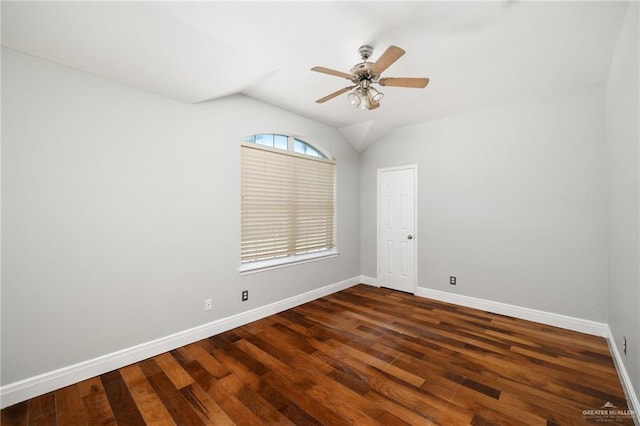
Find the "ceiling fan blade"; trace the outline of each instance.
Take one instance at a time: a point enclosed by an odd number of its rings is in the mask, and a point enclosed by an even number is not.
[[[370,73],[373,74],[379,75],[396,61],[403,55],[406,54],[404,50],[396,46],[390,46],[370,68]]]
[[[316,103],[323,103],[340,95],[350,90],[356,86],[349,86],[332,93],[320,99],[316,100]]]
[[[413,88],[425,88],[429,82],[429,78],[399,78],[390,77],[386,78],[381,78],[378,83],[382,86],[404,87]]]
[[[327,74],[345,78],[351,80],[353,76],[350,74],[319,66],[317,66],[310,69],[314,71]]]
[[[367,109],[372,110],[373,110],[379,107],[381,103],[374,101],[372,102],[371,103],[369,108]]]

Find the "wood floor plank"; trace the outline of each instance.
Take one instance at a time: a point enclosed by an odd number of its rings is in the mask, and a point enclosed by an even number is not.
[[[238,399],[236,396],[229,393],[227,388],[218,380],[213,380],[212,384],[207,391],[218,403],[223,410],[238,424],[247,425],[253,425],[258,426],[263,424],[260,418]],[[232,375],[229,375],[220,380],[230,377]]]
[[[184,358],[185,363],[181,366],[193,377],[195,381],[226,414],[234,423],[257,425],[261,423],[259,418],[256,416],[233,395],[228,392],[216,377],[215,377],[196,360],[190,361],[186,358]],[[222,380],[234,374],[230,372],[221,379]]]
[[[172,355],[168,353],[164,353],[153,358],[159,366],[171,381],[177,389],[181,389],[194,383],[193,378],[186,373]]]
[[[246,407],[265,424],[282,425],[293,425],[293,423],[259,394],[250,384],[246,384],[240,381],[238,377],[234,375],[230,375],[219,381],[224,388]],[[259,387],[259,382],[255,384]]]
[[[324,405],[321,401],[315,399],[308,394],[306,390],[301,389],[283,377],[272,373],[268,373],[263,380],[293,402],[321,424],[329,424],[338,426],[350,424],[349,422],[341,417],[328,407]]]
[[[53,393],[48,393],[35,398],[29,401],[28,408],[29,415],[28,416],[28,424],[31,426],[57,425],[55,402],[55,398]]]
[[[256,359],[247,354],[231,343],[223,348],[212,344],[212,353],[218,361],[222,363],[226,367],[236,376],[241,378],[244,382],[256,388],[261,376],[268,372],[269,368]],[[219,379],[223,380],[224,378]]]
[[[180,348],[1,410],[2,425],[54,424],[69,425],[119,424],[184,425],[350,425],[508,425],[580,425],[588,423],[582,412],[613,404],[620,410],[629,409],[606,339],[381,288],[358,285]],[[632,418],[622,418],[617,422],[601,419],[595,423],[633,425]]]
[[[419,414],[410,407],[407,407],[388,398],[386,396],[374,391],[370,391],[366,395],[368,399],[375,403],[388,412],[392,413],[403,422],[404,422],[410,425],[431,425],[436,424],[431,415],[425,416]]]
[[[262,381],[257,392],[262,398],[269,403],[295,425],[320,425],[321,423],[290,399],[274,388],[267,383]]]
[[[88,424],[92,425],[96,424],[105,425],[117,425],[103,386],[99,377],[95,377],[78,383],[80,394],[82,398],[85,413]]]
[[[181,389],[180,391],[185,398],[194,409],[194,410],[205,424],[219,425],[223,426],[228,425],[236,425],[209,395],[198,385],[194,383]]]
[[[213,377],[218,379],[230,374],[230,370],[216,359],[207,349],[211,347],[210,342],[206,339],[195,344],[191,345],[179,349],[179,351],[188,361],[196,361]]]
[[[16,404],[4,409],[1,411],[0,424],[6,426],[26,426],[28,423],[28,406],[30,401],[24,401],[24,402]]]
[[[59,425],[87,425],[83,404],[78,385],[74,384],[57,390],[54,393],[56,407],[57,421]]]
[[[301,372],[291,368],[291,364],[294,360],[288,356],[284,355],[284,363],[281,359],[282,357],[282,351],[278,350],[260,338],[256,338],[249,342],[245,342],[242,346],[243,350],[269,368],[269,370],[277,373],[301,389],[306,390],[315,384],[310,378]]]
[[[119,371],[116,370],[102,375],[101,379],[106,395],[115,418],[118,424],[141,425],[146,424]]]
[[[308,395],[317,400],[330,409],[342,418],[351,424],[362,425],[376,425],[377,421],[370,417],[362,411],[362,407],[357,405],[357,400],[353,398],[348,393],[338,394],[332,393],[330,390],[318,385],[311,388],[307,391]],[[384,413],[382,410],[380,414]]]
[[[180,426],[192,426],[204,424],[186,400],[164,372],[153,359],[148,359],[139,363],[142,370],[153,389],[169,412],[175,423]]]
[[[132,397],[145,421],[147,424],[168,425],[176,425],[162,401],[155,392],[153,388],[146,378],[139,365],[133,364],[119,370],[122,377],[130,392]]]
[[[266,401],[261,398],[253,389],[258,389],[260,381],[259,376],[251,369],[238,362],[227,354],[223,354],[212,345],[212,352],[231,370],[231,374],[227,374],[218,381],[219,385],[226,390],[228,394],[233,396],[235,400],[225,401],[225,405],[228,409],[232,409],[236,414],[245,408],[238,408],[238,403],[242,404],[254,415],[265,423],[272,424],[290,424],[285,417]],[[187,369],[193,369],[194,365],[190,364],[187,358],[174,354],[179,363]],[[214,394],[217,390],[211,390],[211,386],[216,386],[212,377],[203,382]],[[261,365],[259,362],[255,365]],[[247,354],[242,357],[246,358]]]

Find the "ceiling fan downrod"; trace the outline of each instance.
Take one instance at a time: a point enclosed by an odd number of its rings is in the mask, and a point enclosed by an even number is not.
[[[371,56],[373,52],[373,47],[368,45],[362,45],[358,50],[359,54],[360,54],[363,61],[364,62],[366,62]]]

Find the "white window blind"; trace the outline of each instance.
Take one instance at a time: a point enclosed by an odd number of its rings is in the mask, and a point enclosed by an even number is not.
[[[333,248],[335,244],[334,237],[335,193],[335,161],[309,157],[285,151],[261,147],[254,144],[242,144],[241,209],[241,262],[248,262],[290,256]]]

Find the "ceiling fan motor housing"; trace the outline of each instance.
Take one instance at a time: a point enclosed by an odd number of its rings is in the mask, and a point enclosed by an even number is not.
[[[370,80],[374,79],[375,76],[369,72],[373,64],[374,63],[365,61],[357,64],[353,67],[352,67],[350,71],[353,76],[355,81]]]
[[[351,68],[350,72],[354,77],[354,82],[357,82],[365,80],[374,80],[376,76],[372,75],[369,71],[373,64],[374,63],[367,61],[371,56],[373,52],[373,47],[369,45],[362,45],[358,50],[363,62],[357,64]]]

